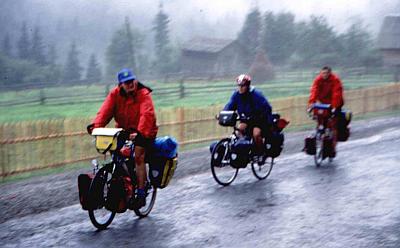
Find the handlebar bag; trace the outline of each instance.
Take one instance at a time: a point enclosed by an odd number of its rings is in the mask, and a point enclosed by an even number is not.
[[[100,153],[104,153],[108,151],[116,151],[118,142],[117,138],[118,134],[123,130],[120,128],[95,128],[92,133],[92,136],[95,136],[96,140],[95,145],[96,143],[96,148]]]
[[[237,118],[238,116],[236,112],[234,111],[222,111],[219,113],[218,120],[219,125],[224,126],[230,127],[234,127],[236,124]]]

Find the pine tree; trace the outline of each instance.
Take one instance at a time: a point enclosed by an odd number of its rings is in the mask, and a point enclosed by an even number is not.
[[[264,24],[261,41],[263,47],[267,52],[273,64],[281,64],[285,63],[288,58],[292,55],[295,50],[295,46],[294,41],[296,37],[295,30],[294,15],[290,13],[281,13],[275,16],[272,12],[267,12],[264,17]]]
[[[171,63],[171,52],[168,26],[169,22],[168,15],[163,12],[163,7],[160,3],[159,11],[154,21],[153,31],[155,32],[155,54],[156,60],[154,64],[156,68],[159,73],[163,73],[167,72],[170,67]]]
[[[340,56],[337,52],[341,50],[339,39],[331,26],[327,22],[326,18],[322,17],[311,16],[311,19],[309,23],[299,23],[296,28],[297,32],[297,36],[296,43],[297,53],[305,65],[321,66],[321,64],[325,64],[333,66],[339,64]]]
[[[106,53],[107,63],[107,75],[115,75],[120,69],[125,68],[130,68],[136,71],[136,60],[135,47],[139,48],[141,44],[141,36],[139,32],[135,32],[134,36],[130,24],[129,20],[130,19],[126,18],[123,27],[115,32],[112,38],[111,43],[108,48]]]
[[[39,27],[36,26],[34,30],[33,36],[32,39],[32,46],[30,54],[31,54],[31,59],[37,63],[37,64],[42,66],[47,64],[48,63],[46,60],[43,42]]]
[[[260,42],[261,20],[261,16],[259,11],[257,7],[249,12],[247,16],[244,24],[238,36],[238,40],[241,45],[245,47],[247,56],[244,58],[248,66],[252,62],[259,46]]]
[[[30,44],[28,32],[27,27],[25,22],[23,22],[21,30],[21,35],[19,40],[17,44],[18,50],[18,55],[20,59],[29,59],[31,58],[30,51]]]
[[[363,27],[363,23],[359,20],[355,20],[350,26],[347,30],[346,33],[340,36],[342,44],[343,49],[341,50],[343,55],[344,64],[348,66],[362,66],[362,64],[367,57],[370,52],[370,48],[372,47],[371,42],[371,38],[367,31]]]
[[[11,42],[9,34],[6,34],[6,35],[3,40],[2,48],[2,52],[5,56],[10,57],[12,57],[12,49]]]
[[[48,68],[49,72],[48,81],[55,82],[59,81],[60,79],[62,68],[57,63],[57,54],[56,49],[54,45],[50,45],[49,48],[47,57],[48,59]]]
[[[75,42],[72,42],[70,49],[64,69],[63,76],[63,81],[67,82],[70,81],[77,81],[81,79],[81,76],[82,68],[80,65],[78,55],[79,57],[79,53],[76,47],[76,46]]]
[[[86,79],[88,80],[92,80],[93,81],[98,82],[101,80],[102,76],[101,70],[97,61],[95,54],[93,54],[90,56],[89,63],[87,69]]]
[[[57,54],[56,49],[54,45],[50,45],[49,48],[47,58],[48,56],[48,65],[53,66],[57,65],[56,64],[57,58]]]

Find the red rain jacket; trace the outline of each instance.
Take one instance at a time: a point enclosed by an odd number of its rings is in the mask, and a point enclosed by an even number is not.
[[[344,103],[343,96],[343,90],[341,80],[335,74],[331,73],[329,77],[325,81],[320,74],[315,78],[312,86],[308,103],[309,105],[314,103],[318,101],[325,104],[331,104],[332,108],[337,108],[342,107]]]
[[[116,123],[116,127],[128,130],[136,129],[138,132],[146,138],[155,138],[157,134],[158,130],[153,102],[151,96],[151,89],[150,89],[140,83],[138,85],[138,89],[134,96],[124,94],[122,88],[118,87],[113,88],[106,98],[99,110],[93,122],[95,128],[100,127],[104,127],[114,118]]]

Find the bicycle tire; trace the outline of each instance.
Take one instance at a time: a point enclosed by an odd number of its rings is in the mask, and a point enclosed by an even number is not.
[[[262,180],[266,179],[270,174],[273,168],[274,162],[274,158],[268,157],[263,165],[260,165],[257,163],[252,162],[251,165],[252,171],[254,175],[257,179]],[[267,168],[264,173],[260,172],[260,170],[262,167]]]
[[[234,168],[228,164],[224,165],[226,166],[221,166],[222,161],[227,152],[226,149],[228,149],[226,146],[229,141],[230,143],[230,138],[224,138],[217,143],[214,148],[211,155],[211,160],[210,164],[213,177],[217,183],[223,186],[227,186],[232,183],[235,179],[238,173],[239,168]],[[224,167],[229,167],[229,169],[233,169],[233,175],[229,176],[227,180],[223,180],[217,175],[219,172],[217,174],[217,169],[215,168],[222,168]]]
[[[108,190],[109,190],[108,180],[108,176],[112,177],[112,174],[104,170],[99,170],[95,176],[90,186],[89,191],[89,198],[93,201],[97,201],[95,194],[97,193],[97,189],[103,189],[103,193],[101,203],[96,203],[101,205],[94,206],[92,209],[88,210],[89,217],[92,223],[97,229],[102,230],[106,229],[112,222],[115,216],[116,212],[110,211],[104,208],[104,204],[106,200]],[[102,222],[98,215],[96,218],[96,213],[100,214],[104,212],[108,214],[107,215]]]

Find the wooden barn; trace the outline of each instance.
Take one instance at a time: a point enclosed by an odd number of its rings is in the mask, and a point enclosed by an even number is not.
[[[246,66],[241,58],[244,54],[244,49],[236,40],[228,39],[218,39],[212,38],[196,37],[185,43],[182,48],[181,66],[181,70],[185,75],[192,76],[219,77],[234,75],[241,71],[246,70]]]
[[[395,68],[395,74],[396,80],[399,80],[400,70],[400,15],[392,15],[390,16],[386,16],[383,23],[379,33],[378,40],[378,46],[381,52],[382,52],[384,64],[385,66]]]

